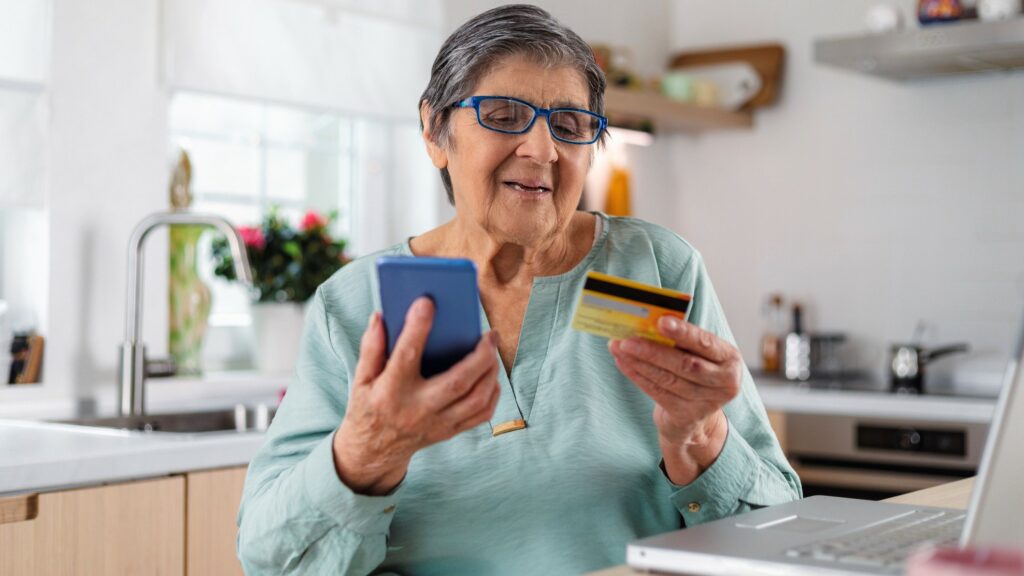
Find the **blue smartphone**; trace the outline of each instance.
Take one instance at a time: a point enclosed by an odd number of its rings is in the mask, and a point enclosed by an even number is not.
[[[423,355],[420,373],[427,378],[445,371],[462,359],[475,348],[481,337],[480,305],[476,266],[471,260],[462,259],[398,256],[384,256],[376,260],[383,320],[387,336],[387,353],[390,358],[403,327],[408,309],[417,298],[424,296],[431,298],[435,307],[433,323]]]

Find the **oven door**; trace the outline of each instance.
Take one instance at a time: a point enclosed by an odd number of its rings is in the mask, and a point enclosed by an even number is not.
[[[872,499],[881,499],[976,475],[989,424],[956,422],[874,419],[868,417],[789,413],[785,419],[787,456],[801,478],[806,496],[819,494]]]

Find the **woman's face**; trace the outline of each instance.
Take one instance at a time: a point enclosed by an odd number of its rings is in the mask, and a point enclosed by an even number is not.
[[[593,145],[579,145],[560,142],[552,137],[545,118],[539,116],[527,133],[515,135],[496,132],[480,126],[472,107],[454,110],[451,119],[451,136],[447,150],[433,149],[434,165],[448,168],[453,187],[457,217],[476,224],[497,242],[526,246],[535,245],[565,231],[580,200],[587,171],[590,165]],[[588,109],[589,92],[582,73],[568,67],[545,68],[524,57],[509,57],[501,62],[481,79],[472,95],[516,97],[541,108],[568,107]]]

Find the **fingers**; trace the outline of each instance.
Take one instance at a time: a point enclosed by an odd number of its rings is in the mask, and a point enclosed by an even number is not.
[[[613,354],[625,354],[686,380],[702,386],[717,386],[722,378],[725,366],[711,362],[695,354],[682,350],[665,346],[639,338],[632,338],[610,343],[610,349]]]
[[[501,392],[500,386],[495,378],[490,386],[491,390],[491,395],[489,400],[483,409],[462,422],[457,428],[459,432],[471,429],[491,420],[493,416],[500,398]]]
[[[367,385],[373,382],[383,370],[386,363],[386,341],[381,319],[379,312],[374,312],[370,318],[367,328],[364,332],[360,346],[360,352],[354,376],[355,385]]]
[[[415,300],[407,312],[403,328],[399,335],[386,369],[395,371],[397,377],[403,380],[420,378],[420,374],[422,357],[431,328],[434,312],[434,304],[428,297],[420,297]]]
[[[476,426],[490,419],[500,396],[500,388],[497,380],[499,367],[496,365],[480,376],[472,385],[469,392],[443,410],[440,415],[441,420],[449,424],[453,435]]]
[[[714,362],[719,363],[727,361],[733,356],[735,349],[730,343],[709,332],[676,317],[667,315],[659,318],[658,329],[663,335],[673,340],[678,348],[688,351]]]
[[[493,371],[496,379],[499,364],[496,352],[497,338],[496,332],[492,331],[483,336],[473,351],[448,370],[430,379],[427,385],[429,391],[426,402],[432,410],[441,410],[454,403],[469,393],[473,386],[483,375]]]
[[[639,362],[631,362],[627,360],[616,358],[615,362],[620,371],[636,385],[657,404],[672,412],[676,412],[687,408],[685,400],[671,391],[663,384],[654,382],[638,369]]]
[[[621,370],[628,370],[634,382],[650,395],[649,389],[655,389],[659,397],[664,397],[665,402],[681,402],[686,403],[695,401],[702,402],[725,402],[731,399],[728,386],[710,386],[698,384],[681,378],[677,375],[645,361],[624,356],[617,358],[617,363]]]

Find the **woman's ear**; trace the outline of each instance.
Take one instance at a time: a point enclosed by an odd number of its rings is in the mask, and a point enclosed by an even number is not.
[[[435,140],[431,125],[432,113],[426,101],[422,101],[420,108],[420,116],[422,127],[422,136],[429,156],[434,166],[439,169],[447,168],[448,164],[448,157],[447,153]]]

